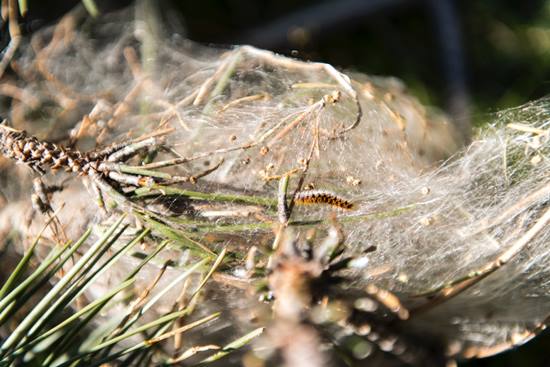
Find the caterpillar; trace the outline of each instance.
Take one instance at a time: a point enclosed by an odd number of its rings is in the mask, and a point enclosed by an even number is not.
[[[327,204],[334,207],[347,210],[350,210],[354,208],[354,204],[350,201],[339,196],[332,192],[324,190],[307,190],[305,191],[301,191],[296,194],[294,198],[294,202],[299,205],[320,204]]]

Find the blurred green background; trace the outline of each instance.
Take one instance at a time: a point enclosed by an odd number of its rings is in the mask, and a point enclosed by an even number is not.
[[[173,2],[176,9],[183,14],[189,37],[206,43],[249,43],[306,59],[326,61],[340,67],[373,74],[398,76],[426,104],[438,106],[449,111],[458,118],[470,118],[475,125],[487,120],[487,113],[518,105],[546,95],[550,76],[550,1],[542,0],[521,1],[503,0],[465,1],[432,0],[422,1],[369,0],[297,1],[224,1],[205,0],[198,2]]]
[[[448,0],[214,0],[189,1],[151,1],[159,5],[167,30],[206,44],[232,45],[246,43],[304,59],[328,62],[342,68],[372,74],[396,76],[404,81],[412,93],[420,98],[423,103],[439,107],[452,115],[464,129],[490,121],[493,112],[545,96],[550,85],[550,0],[531,0],[527,1],[499,0],[458,1]],[[468,362],[463,366],[549,366],[550,335],[547,333],[525,347],[483,360]],[[30,33],[55,20],[80,1],[76,0],[29,0],[29,12],[21,21],[24,32]],[[104,13],[128,4],[129,0],[96,0],[99,10]],[[9,41],[4,24],[0,39],[2,48]]]

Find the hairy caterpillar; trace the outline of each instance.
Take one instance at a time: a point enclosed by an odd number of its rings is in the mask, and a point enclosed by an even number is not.
[[[299,205],[320,204],[327,204],[341,209],[350,210],[354,207],[353,203],[348,200],[341,197],[332,192],[324,190],[305,190],[297,193],[294,198],[294,202]]]

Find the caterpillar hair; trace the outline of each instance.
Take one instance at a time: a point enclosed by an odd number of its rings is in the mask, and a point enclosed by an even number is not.
[[[342,209],[349,210],[353,209],[354,206],[352,202],[339,196],[332,192],[324,190],[305,190],[297,193],[294,198],[294,202],[298,205],[321,204],[325,204]]]

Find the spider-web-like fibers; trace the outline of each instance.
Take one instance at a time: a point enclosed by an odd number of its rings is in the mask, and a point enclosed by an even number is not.
[[[92,33],[79,32],[71,21],[37,35],[16,62],[18,74],[4,77],[4,82],[20,89],[23,94],[2,97],[3,112],[15,128],[25,129],[38,136],[68,143],[71,133],[77,148],[85,150],[168,127],[175,129],[164,141],[168,149],[159,153],[155,161],[183,156],[189,160],[165,172],[189,177],[221,163],[218,168],[194,184],[186,183],[181,186],[197,191],[245,194],[276,198],[278,177],[291,173],[291,191],[295,189],[304,165],[308,164],[303,183],[339,195],[354,202],[356,210],[337,213],[346,237],[346,255],[368,259],[362,265],[347,271],[352,286],[360,287],[370,281],[402,295],[411,306],[420,302],[413,296],[442,287],[495,266],[495,271],[453,300],[443,303],[425,316],[425,328],[434,328],[448,337],[479,344],[479,335],[503,341],[513,328],[531,328],[550,314],[549,246],[550,226],[547,222],[550,193],[549,100],[544,99],[491,116],[494,121],[476,135],[470,145],[462,149],[459,135],[445,118],[419,104],[397,80],[351,74],[351,80],[324,65],[300,62],[247,47],[223,51],[201,47],[184,40],[157,40],[153,54],[140,52],[143,35],[133,36],[131,23],[105,17],[99,27],[90,27]],[[275,214],[257,207],[257,216],[236,215],[236,203],[205,203],[195,208],[200,218],[223,224],[245,224],[260,220],[276,220]],[[24,200],[29,195],[22,183],[30,180],[30,172],[18,170],[21,179],[13,180],[13,167],[3,160],[2,191],[9,201]],[[323,220],[331,209],[321,207],[296,207],[290,221]],[[249,231],[237,235],[247,247],[270,231]],[[365,255],[363,251],[374,244],[376,251]],[[490,325],[489,330],[479,331],[480,325]]]

